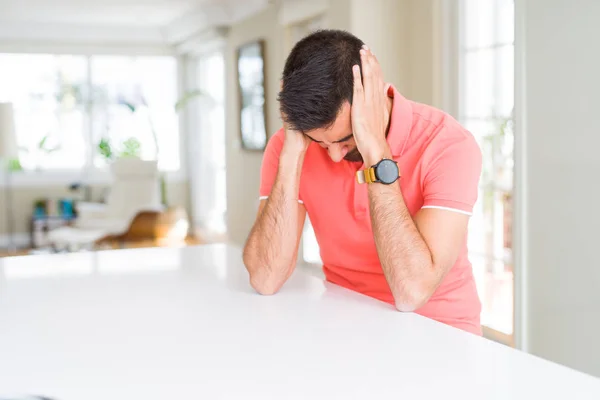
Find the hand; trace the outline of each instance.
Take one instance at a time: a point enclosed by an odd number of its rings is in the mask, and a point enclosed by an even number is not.
[[[362,78],[361,82],[361,72],[358,65],[353,66],[354,86],[353,100],[351,113],[353,133],[358,150],[361,154],[366,165],[370,166],[389,156],[390,151],[385,136],[389,118],[389,112],[387,106],[387,85],[384,83],[381,68],[376,58],[367,47],[363,46],[361,50]]]
[[[305,135],[297,131],[290,128],[286,121],[287,121],[286,115],[281,111],[281,116],[285,133],[284,147],[283,149],[286,153],[290,153],[293,155],[301,155],[305,153],[311,140]],[[280,91],[283,90],[283,80],[280,80]]]
[[[286,121],[286,117],[282,114],[283,125],[285,132],[285,137],[283,151],[295,155],[303,155],[306,151],[311,141],[312,140],[300,132],[290,128]]]

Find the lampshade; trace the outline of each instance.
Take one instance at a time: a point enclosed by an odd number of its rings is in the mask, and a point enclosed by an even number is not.
[[[16,158],[18,155],[18,151],[15,134],[14,115],[13,107],[12,103],[0,103],[0,158]]]

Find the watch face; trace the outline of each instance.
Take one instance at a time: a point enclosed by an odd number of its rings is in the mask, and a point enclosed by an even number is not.
[[[397,165],[393,160],[385,159],[378,163],[375,170],[376,176],[378,180],[385,184],[390,184],[394,182],[398,179],[399,175],[399,170]]]

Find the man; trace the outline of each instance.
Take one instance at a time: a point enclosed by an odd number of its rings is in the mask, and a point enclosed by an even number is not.
[[[279,98],[284,127],[270,139],[263,158],[260,192],[261,201],[257,218],[244,249],[244,262],[249,272],[251,284],[259,293],[267,295],[276,293],[293,272],[305,216],[309,214],[320,248],[325,276],[328,281],[392,304],[400,311],[415,312],[475,334],[482,334],[479,320],[480,306],[466,247],[468,221],[476,199],[481,166],[481,154],[475,139],[450,116],[439,110],[404,99],[393,86],[385,83],[376,57],[359,39],[346,32],[329,30],[316,32],[297,43],[286,61]]]

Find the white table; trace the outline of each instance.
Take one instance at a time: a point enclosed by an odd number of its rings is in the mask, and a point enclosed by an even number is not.
[[[304,399],[600,399],[600,380],[415,315],[398,313],[391,306],[327,284],[299,269],[278,295],[263,298],[251,290],[238,249],[220,246],[175,249],[145,249],[13,258],[0,261],[0,397],[16,394],[42,394],[59,400]]]

